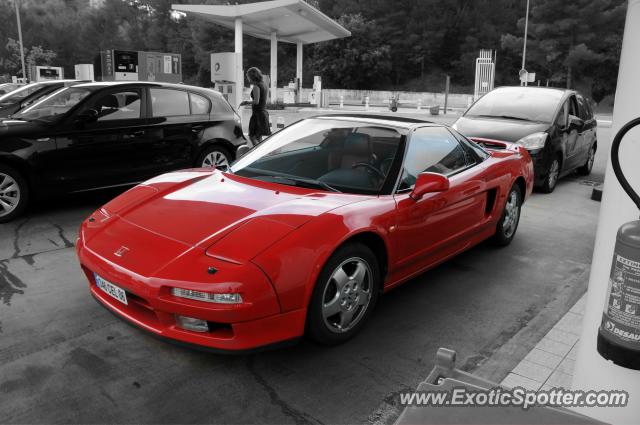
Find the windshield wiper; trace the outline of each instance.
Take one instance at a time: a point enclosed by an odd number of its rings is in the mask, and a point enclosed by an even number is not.
[[[509,119],[525,121],[533,121],[527,118],[514,116],[508,115],[498,115],[478,114],[480,115],[475,115],[473,116],[481,117],[496,118]]]
[[[322,188],[326,190],[334,192],[341,193],[341,191],[335,188],[324,182],[318,180],[308,179],[297,177],[273,176],[268,176],[278,181],[287,180],[293,182],[302,187],[315,188]]]

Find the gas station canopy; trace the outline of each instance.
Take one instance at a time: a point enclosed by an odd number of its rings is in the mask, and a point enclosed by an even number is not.
[[[174,10],[197,16],[208,21],[230,29],[234,29],[236,19],[241,18],[244,26],[243,32],[254,37],[270,40],[273,32],[277,33],[278,40],[283,42],[309,44],[351,36],[349,31],[320,11],[301,0],[274,0],[255,3],[231,5],[187,5],[175,4],[171,6]]]
[[[242,68],[243,34],[271,41],[271,65],[270,69],[271,99],[277,99],[277,41],[297,44],[296,73],[297,80],[302,81],[302,67],[303,45],[352,36],[349,31],[317,9],[311,6],[302,0],[273,0],[254,3],[229,5],[196,5],[176,4],[172,5],[173,10],[195,16],[210,22],[235,31],[235,52],[238,57],[235,82],[236,107],[241,103],[244,78]]]

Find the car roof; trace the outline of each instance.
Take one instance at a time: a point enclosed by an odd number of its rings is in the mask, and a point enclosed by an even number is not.
[[[99,82],[90,82],[79,84],[75,87],[83,87],[96,89],[112,87],[124,86],[124,87],[133,85],[137,86],[160,87],[173,88],[183,90],[187,90],[197,91],[211,95],[222,96],[219,92],[213,89],[183,84],[149,81],[103,81]]]
[[[51,80],[37,81],[29,83],[30,85],[33,84],[42,84],[46,85],[53,84],[59,84],[74,83],[78,82],[87,81],[87,80],[66,79],[60,79],[58,80]]]
[[[443,125],[417,118],[413,118],[380,113],[327,113],[313,116],[309,118],[328,119],[357,122],[361,123],[364,122],[372,124],[376,124],[382,126],[391,126],[406,129],[410,129],[421,126],[441,126]]]
[[[497,91],[505,89],[518,89],[523,92],[528,91],[532,92],[533,91],[551,91],[560,92],[564,94],[572,94],[578,92],[575,90],[569,89],[556,87],[534,86],[500,86],[491,91]]]

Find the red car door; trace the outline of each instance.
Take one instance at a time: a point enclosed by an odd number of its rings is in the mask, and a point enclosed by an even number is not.
[[[411,275],[460,251],[469,245],[470,233],[476,230],[487,221],[486,208],[487,197],[486,184],[483,174],[483,166],[476,161],[447,129],[442,127],[423,127],[415,131],[410,137],[400,184],[395,196],[397,205],[397,218],[395,230],[392,234],[396,255],[394,271],[399,278]],[[417,201],[409,197],[417,176],[420,172],[434,172],[446,175],[450,178],[450,189],[444,192],[427,194],[421,199]]]

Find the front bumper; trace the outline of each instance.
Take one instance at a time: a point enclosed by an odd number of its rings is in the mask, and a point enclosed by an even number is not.
[[[541,149],[536,151],[530,151],[529,153],[532,159],[534,168],[534,185],[539,186],[543,184],[545,180],[548,176],[549,168],[549,155],[545,151],[545,149]]]
[[[251,292],[242,294],[245,302],[236,305],[214,304],[174,297],[170,292],[171,286],[184,287],[197,290],[199,283],[166,281],[159,279],[141,277],[97,255],[78,240],[77,251],[81,266],[88,280],[91,294],[102,305],[116,315],[131,324],[159,337],[166,338],[174,342],[218,351],[239,352],[257,349],[300,337],[304,333],[305,310],[298,310],[281,313],[277,298],[268,280],[256,266],[248,265],[243,270],[245,278],[254,282],[259,280],[260,284],[251,286],[260,288],[264,293]],[[175,318],[176,314],[208,321],[210,331],[203,333],[188,331],[178,327]],[[95,274],[125,290],[127,294],[127,305],[109,296],[96,286]]]

